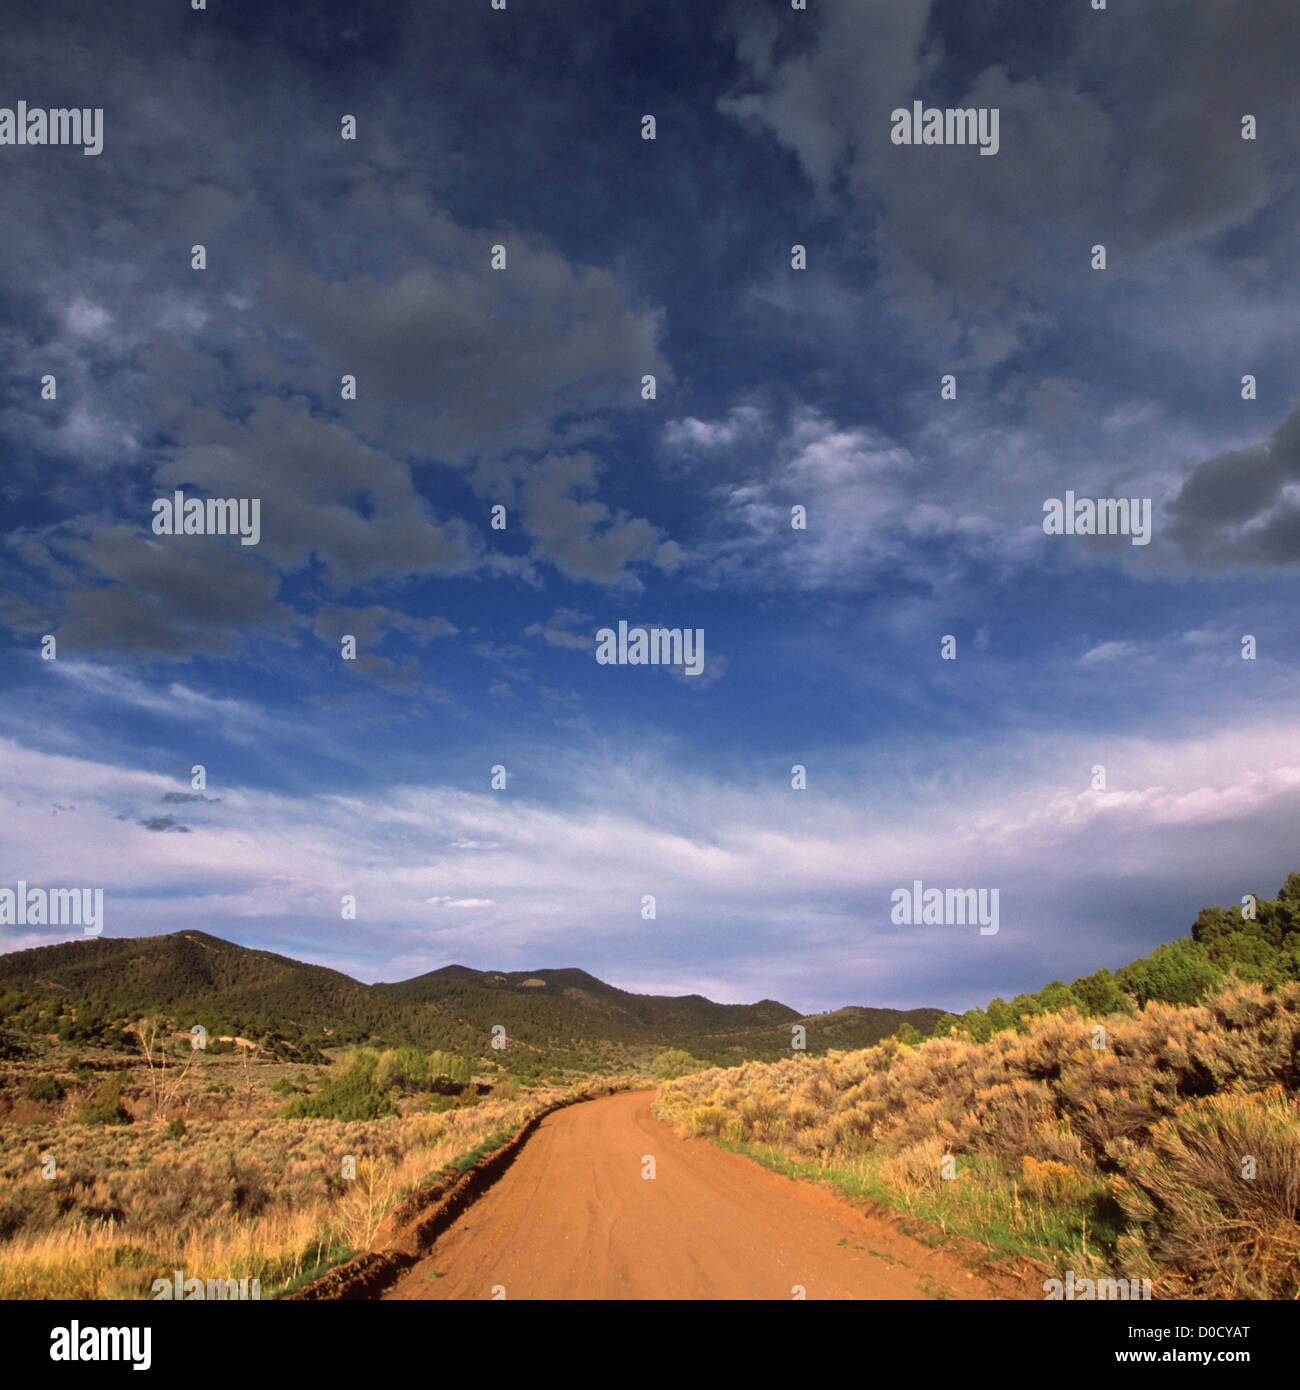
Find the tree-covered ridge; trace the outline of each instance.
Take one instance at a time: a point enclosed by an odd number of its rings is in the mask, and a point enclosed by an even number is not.
[[[493,972],[452,965],[405,982],[367,986],[335,971],[229,943],[201,932],[180,932],[156,937],[68,942],[0,956],[0,1019],[9,1019],[19,1032],[57,1034],[62,1040],[124,1046],[122,1029],[140,1014],[159,1012],[180,1029],[201,1024],[212,1038],[242,1036],[271,1054],[310,1060],[320,1048],[347,1045],[410,1047],[489,1057],[493,1028],[504,1028],[507,1038],[541,1057],[653,1048],[688,1038],[702,1056],[712,1055],[711,1038],[730,1056],[786,1047],[798,1012],[770,999],[751,1005],[717,1004],[698,995],[671,997],[630,994],[577,969]]]
[[[772,999],[748,1005],[721,1005],[697,995],[674,997],[630,994],[575,968],[493,973],[452,965],[404,982],[367,986],[339,972],[190,931],[139,939],[89,938],[0,956],[0,1052],[11,1049],[23,1033],[57,1034],[62,1040],[130,1049],[126,1028],[143,1013],[162,1012],[180,1029],[202,1024],[211,1038],[240,1037],[256,1042],[263,1054],[314,1061],[322,1048],[344,1045],[435,1050],[471,1057],[494,1057],[489,1044],[495,1026],[541,1061],[564,1058],[593,1062],[635,1049],[674,1047],[717,1066],[790,1055],[794,1027],[803,1027],[806,1051],[865,1048],[893,1034],[905,1041],[954,1030],[980,1041],[1032,1018],[1073,1007],[1090,1015],[1131,1014],[1151,1000],[1185,1005],[1202,999],[1230,975],[1265,986],[1300,978],[1300,874],[1292,874],[1275,898],[1230,908],[1203,908],[1188,934],[1113,972],[1107,969],[955,1015],[928,1008],[908,1011],[849,1007],[807,1017]]]
[[[1300,978],[1300,873],[1291,873],[1274,900],[1251,896],[1245,905],[1223,908],[1216,904],[1200,911],[1188,935],[1158,946],[1150,953],[1113,972],[1102,969],[1068,983],[1056,979],[1033,994],[1018,994],[1009,1002],[997,997],[985,1008],[972,1008],[960,1016],[946,1013],[935,1024],[932,1036],[958,1032],[980,1043],[1008,1028],[1024,1029],[1027,1020],[1073,1007],[1089,1015],[1132,1014],[1151,1001],[1178,1004],[1196,1003],[1234,976],[1246,982],[1272,986]],[[896,1035],[903,1041],[916,1041],[925,1034],[905,1025]]]

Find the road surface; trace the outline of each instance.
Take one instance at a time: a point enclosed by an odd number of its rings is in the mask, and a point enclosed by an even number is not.
[[[819,1186],[786,1178],[704,1140],[683,1140],[651,1114],[652,1092],[627,1092],[567,1107],[546,1117],[496,1184],[478,1199],[384,1296],[401,1299],[493,1299],[503,1288],[505,1299],[794,1299],[801,1288],[808,1299],[986,1298],[995,1295],[955,1257],[904,1235],[892,1221],[862,1211]]]

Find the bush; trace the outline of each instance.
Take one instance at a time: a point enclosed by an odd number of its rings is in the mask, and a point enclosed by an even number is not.
[[[1222,982],[1223,974],[1199,943],[1176,941],[1160,945],[1147,957],[1140,959],[1121,969],[1116,976],[1117,982],[1142,1005],[1152,1001],[1180,1004],[1196,1003],[1208,992]]]
[[[346,1071],[338,1077],[325,1080],[316,1095],[302,1097],[288,1106],[283,1113],[286,1118],[308,1118],[356,1121],[375,1119],[395,1114],[396,1110],[387,1094],[376,1085],[375,1075],[379,1059],[373,1054],[357,1053]]]
[[[387,1091],[396,1088],[409,1092],[428,1091],[432,1080],[431,1057],[413,1047],[403,1047],[395,1050],[388,1050],[380,1055],[375,1071],[375,1083],[380,1090]]]
[[[1214,1096],[1186,1103],[1154,1129],[1151,1148],[1141,1153],[1123,1179],[1113,1182],[1119,1204],[1137,1229],[1139,1247],[1159,1265],[1171,1271],[1183,1294],[1205,1299],[1244,1298],[1296,1300],[1300,1292],[1300,1108],[1277,1086],[1264,1094]]]
[[[471,1078],[471,1069],[469,1060],[450,1053],[435,1051],[428,1057],[432,1088],[436,1090],[448,1091],[459,1090],[469,1085]]]
[[[721,1133],[729,1118],[728,1112],[720,1107],[714,1106],[705,1106],[693,1109],[688,1116],[687,1123],[691,1133],[701,1136],[717,1135]]]
[[[1042,1013],[980,1045],[959,1032],[905,1047],[893,1036],[868,1050],[705,1071],[665,1084],[654,1110],[681,1131],[746,1144],[775,1145],[791,1158],[841,1166],[862,1160],[904,1199],[937,1199],[953,1185],[940,1182],[938,1164],[944,1153],[959,1156],[958,1174],[974,1176],[983,1200],[1017,1183],[1037,1223],[1073,1210],[1133,1278],[1159,1277],[1168,1297],[1300,1297],[1300,1104],[1290,1098],[1300,1087],[1300,983],[1275,987],[1237,983],[1192,1006],[1151,1001],[1138,1012],[1104,1017],[1105,1044],[1095,1047],[1097,1021],[1072,1009]]]
[[[132,1117],[122,1104],[121,1081],[113,1077],[99,1086],[93,1098],[85,1102],[76,1116],[81,1124],[120,1125],[132,1123]]]
[[[55,1103],[61,1101],[64,1097],[64,1088],[58,1078],[48,1074],[43,1074],[29,1082],[24,1093],[27,1099],[35,1101]]]
[[[662,1080],[675,1080],[689,1073],[701,1070],[706,1064],[700,1061],[684,1050],[676,1049],[669,1049],[656,1056],[652,1065],[652,1072],[655,1077]]]

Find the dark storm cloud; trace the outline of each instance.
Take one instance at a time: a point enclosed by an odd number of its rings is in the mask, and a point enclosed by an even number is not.
[[[1285,492],[1300,481],[1300,412],[1298,408],[1263,442],[1245,449],[1224,452],[1200,463],[1191,471],[1170,508],[1172,538],[1190,559],[1216,569],[1255,565],[1282,565],[1300,562],[1300,504]]]
[[[167,487],[194,485],[213,495],[261,497],[263,524],[259,550],[282,570],[301,570],[314,556],[324,564],[326,581],[339,593],[363,582],[428,573],[450,575],[471,572],[481,563],[482,541],[478,531],[455,519],[441,521],[414,485],[408,465],[363,444],[344,426],[312,416],[303,402],[264,401],[246,420],[232,421],[213,411],[195,412],[186,423],[178,456],[158,468],[154,481]]]
[[[981,68],[953,53],[949,36],[932,25],[930,0],[827,0],[810,41],[775,60],[776,27],[764,42],[750,29],[736,46],[748,77],[720,102],[720,109],[794,152],[823,201],[835,206],[844,195],[864,214],[886,295],[944,349],[977,366],[997,363],[1033,342],[1059,311],[1052,296],[1077,289],[1091,244],[1106,243],[1115,268],[1157,247],[1241,226],[1294,180],[1281,134],[1293,128],[1300,104],[1294,73],[1300,56],[1300,14],[1290,0],[1256,0],[1241,7],[1200,0],[1097,12],[1080,5],[1058,16],[1058,58],[1041,56],[1034,75],[1018,76],[987,42]],[[961,147],[897,147],[890,143],[890,111],[915,99],[938,106],[997,107],[1001,114],[1000,150],[989,159]],[[1015,4],[995,4],[971,23],[1014,37],[1021,13]],[[1258,117],[1261,139],[1243,142],[1239,119],[1247,112]]]
[[[55,4],[17,36],[0,72],[42,87],[91,90],[110,115],[103,174],[30,158],[6,164],[7,195],[27,213],[0,223],[0,287],[11,322],[0,338],[0,430],[16,457],[11,479],[20,508],[39,495],[49,526],[10,533],[10,556],[17,564],[0,616],[17,631],[58,630],[74,643],[171,659],[230,654],[250,632],[292,640],[301,619],[280,600],[278,579],[316,565],[331,591],[482,572],[540,583],[534,561],[484,544],[480,513],[462,520],[466,475],[412,470],[412,457],[476,464],[468,480],[482,498],[508,497],[535,472],[524,450],[586,443],[607,433],[596,412],[638,408],[642,374],[672,380],[660,347],[662,311],[632,302],[612,269],[579,263],[531,232],[459,224],[441,204],[438,122],[411,117],[437,106],[416,58],[393,39],[401,25],[423,23],[418,9],[396,11],[376,50],[351,49],[330,23],[294,47],[229,48],[223,32],[172,19],[153,27],[117,14],[111,36],[92,37],[71,7]],[[543,468],[521,525],[537,519],[536,556],[596,582],[616,582],[655,550],[656,528],[594,499],[596,469],[578,468],[579,503]],[[132,509],[175,487],[261,499],[265,526],[256,557],[193,543],[174,553],[150,538]],[[343,56],[360,72],[382,61],[386,80],[342,99],[332,65]],[[360,110],[361,140],[339,140],[340,110]],[[58,400],[37,401],[32,386],[45,371],[58,376]],[[411,674],[368,655],[374,676],[409,685]],[[339,401],[339,375],[358,376],[359,401]],[[508,270],[490,270],[490,246],[507,246]],[[191,244],[206,245],[208,270],[190,269]],[[458,490],[451,506],[428,500],[446,484]]]
[[[303,328],[330,372],[357,376],[359,413],[375,427],[395,409],[419,417],[423,444],[430,453],[456,457],[543,446],[552,441],[551,425],[562,415],[639,404],[642,374],[669,374],[657,345],[662,323],[658,312],[631,307],[618,280],[607,270],[572,265],[555,251],[535,246],[519,234],[456,227],[444,219],[428,219],[424,239],[436,239],[446,263],[418,262],[393,279],[380,280],[363,274],[330,280],[302,267],[280,264],[269,282],[272,296]],[[489,258],[494,244],[506,247],[506,270],[492,270]],[[416,441],[409,421],[401,437]]]
[[[354,635],[361,646],[379,642],[390,632],[402,632],[420,645],[426,645],[435,637],[453,635],[459,630],[444,618],[421,619],[382,605],[371,605],[364,608],[350,608],[333,606],[317,608],[313,619],[312,632],[328,645],[336,645],[344,634]]]
[[[535,464],[520,489],[524,523],[533,541],[531,553],[535,559],[547,561],[569,578],[614,585],[638,586],[632,566],[650,561],[662,568],[676,567],[677,553],[662,531],[648,521],[609,507],[594,496],[602,468],[592,453],[582,452],[566,456],[550,455]]]
[[[165,833],[169,832],[180,833],[190,833],[190,828],[170,816],[160,817],[154,816],[138,822],[140,826],[152,832]]]
[[[237,650],[254,631],[292,642],[302,619],[277,599],[278,580],[266,566],[250,558],[245,549],[216,537],[154,537],[141,527],[108,524],[80,536],[49,542],[58,554],[74,562],[80,579],[63,593],[57,634],[61,644],[74,649],[120,650],[183,662],[196,654],[223,655]]]

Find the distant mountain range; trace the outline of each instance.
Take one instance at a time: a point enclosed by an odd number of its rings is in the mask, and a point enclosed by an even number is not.
[[[90,938],[0,955],[0,992],[10,1014],[33,1001],[88,1001],[120,1018],[159,1011],[185,1027],[201,1023],[210,1031],[311,1042],[315,1046],[361,1043],[451,1049],[473,1056],[491,1056],[492,1027],[504,1025],[507,1038],[544,1062],[600,1056],[613,1063],[625,1052],[675,1046],[706,1060],[773,1059],[790,1053],[792,1026],[804,1025],[808,1051],[870,1046],[906,1023],[927,1032],[943,1014],[939,1009],[892,1010],[852,1006],[810,1017],[772,999],[740,1005],[719,1004],[697,994],[677,997],[629,993],[576,968],[491,973],[453,965],[399,983],[366,985],[342,973],[262,950],[247,948],[195,930],[142,938]]]

